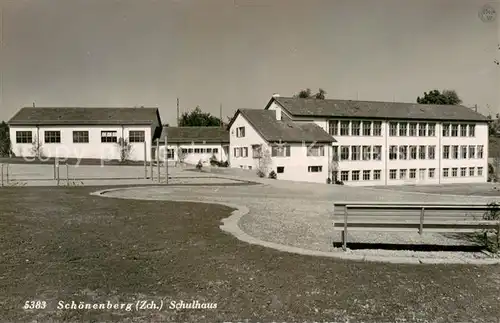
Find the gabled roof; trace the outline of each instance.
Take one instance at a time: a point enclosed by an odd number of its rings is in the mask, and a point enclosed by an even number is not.
[[[290,114],[295,117],[330,117],[361,118],[384,119],[407,119],[430,120],[482,121],[486,122],[487,118],[483,115],[476,112],[469,108],[459,105],[432,105],[411,103],[391,102],[367,101],[338,100],[328,99],[322,100],[285,97],[273,97],[265,108],[268,109],[272,102],[276,102]]]
[[[157,108],[105,108],[71,107],[25,107],[20,110],[7,122],[11,125],[144,125],[161,124],[159,113]]]
[[[163,127],[162,133],[160,137],[160,142],[164,142],[165,138],[165,134],[167,134],[167,143],[189,143],[193,142],[218,143],[229,143],[229,133],[226,128],[216,127]]]
[[[285,118],[282,120],[276,120],[276,112],[272,110],[241,109],[237,111],[233,120],[240,114],[249,122],[262,137],[265,140],[269,142],[278,142],[278,141],[290,143],[313,142],[317,142],[328,143],[335,142],[334,138],[322,129],[321,127],[314,123],[303,123],[293,122]]]

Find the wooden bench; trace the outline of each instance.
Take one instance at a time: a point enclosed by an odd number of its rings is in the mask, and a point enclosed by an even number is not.
[[[344,202],[334,204],[334,214],[333,218],[335,230],[341,230],[342,247],[345,251],[347,247],[347,230],[358,231],[401,231],[418,232],[421,236],[424,232],[474,232],[485,229],[497,229],[497,245],[500,245],[500,221],[485,219],[484,216],[487,212],[500,211],[500,206],[483,204],[410,203]]]

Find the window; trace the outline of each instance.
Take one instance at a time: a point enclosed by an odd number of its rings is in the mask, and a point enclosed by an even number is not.
[[[381,178],[381,170],[374,170],[373,173],[373,179],[376,180],[380,180]]]
[[[410,160],[414,160],[417,159],[417,146],[410,146],[410,154],[409,158]]]
[[[236,137],[245,137],[245,127],[238,127],[236,130]]]
[[[444,137],[448,137],[450,132],[450,124],[443,124],[442,127],[442,136]]]
[[[421,146],[423,145],[419,146],[419,159],[426,159],[426,146]]]
[[[212,151],[213,154],[217,154],[218,152],[218,148],[213,148]]]
[[[397,134],[397,130],[398,124],[395,122],[391,122],[389,125],[389,136],[396,136]]]
[[[361,146],[351,146],[352,151],[351,160],[360,160]]]
[[[396,160],[397,158],[397,146],[393,145],[391,147],[390,145],[389,152],[389,160]]]
[[[272,148],[272,157],[290,157],[290,145],[273,145]]]
[[[352,121],[351,124],[351,135],[354,136],[359,136],[360,134],[360,121]]]
[[[381,132],[382,122],[378,121],[374,121],[373,124],[373,136],[381,136]]]
[[[101,143],[117,143],[117,131],[101,131]]]
[[[145,140],[145,131],[129,131],[129,142],[132,143],[137,143],[144,142]]]
[[[419,180],[425,180],[425,176],[426,170],[425,168],[420,168],[419,171]]]
[[[478,145],[477,148],[477,157],[478,159],[482,159],[483,157],[483,145]]]
[[[458,135],[458,124],[452,124],[451,129],[451,136],[453,137],[457,137]]]
[[[207,153],[212,153],[212,148],[207,148],[206,151],[207,149]]]
[[[241,157],[248,157],[248,147],[244,147],[240,149],[242,149]]]
[[[363,124],[363,136],[371,136],[371,134],[372,122],[368,121],[363,121],[362,126]]]
[[[475,176],[475,167],[469,167],[469,176]]]
[[[407,132],[408,128],[407,130],[408,124],[406,123],[399,123],[399,136],[407,136]]]
[[[262,146],[260,145],[252,145],[252,158],[258,158],[262,157]]]
[[[428,123],[427,135],[432,137],[436,135],[435,134],[436,124],[434,123],[430,123],[429,125]]]
[[[234,157],[240,157],[240,149],[238,148],[234,148]]]
[[[360,171],[358,170],[353,170],[352,173],[352,181],[359,181],[360,177]]]
[[[452,158],[454,159],[458,159],[459,155],[459,146],[457,145],[453,145],[452,148]]]
[[[408,158],[408,146],[399,146],[399,159],[402,160],[407,160]]]
[[[461,124],[460,127],[460,136],[462,137],[466,137],[467,135],[467,124]]]
[[[410,169],[409,174],[409,178],[411,179],[415,179],[416,177],[416,169]]]
[[[348,181],[349,177],[349,171],[341,171],[341,181],[346,182],[344,181]]]
[[[311,147],[307,147],[307,156],[313,156],[317,157],[321,156],[325,156],[325,154],[324,145],[318,146],[315,145]]]
[[[363,146],[362,149],[362,159],[365,160],[370,160],[371,158],[371,146]]]
[[[341,146],[341,153],[340,160],[349,160],[349,146]]]
[[[407,169],[400,169],[400,174],[399,178],[402,180],[405,180],[407,177]]]
[[[435,168],[432,168],[428,169],[428,178],[434,178],[435,176]]]
[[[199,154],[202,152],[201,148],[194,148],[194,153]],[[240,152],[239,151],[239,156],[241,156],[241,148],[237,148]]]
[[[436,146],[434,145],[430,146],[428,146],[428,157],[430,160],[434,160],[435,158],[435,156]]]
[[[89,132],[87,131],[73,131],[73,143],[89,143]]]
[[[188,151],[189,154],[192,154],[193,152],[193,148],[189,148]]]
[[[373,149],[373,160],[379,160],[380,162],[382,155],[382,146],[374,146]]]
[[[167,159],[174,159],[174,149],[167,149]]]
[[[61,142],[61,138],[60,131],[45,131],[44,134],[45,143],[59,143]]]
[[[308,172],[322,172],[322,166],[308,166]]]
[[[370,180],[371,171],[369,170],[363,170],[363,180]]]
[[[187,154],[188,153],[188,149],[184,148],[181,149],[182,154]]]
[[[475,146],[469,146],[469,159],[471,159],[475,158]]]
[[[449,168],[443,168],[443,177],[448,177],[449,175]]]
[[[424,123],[419,123],[418,126],[418,135],[421,136],[426,136],[426,124]]]
[[[458,169],[459,168],[452,168],[452,177],[457,177]]]
[[[443,159],[449,159],[450,157],[450,146],[446,145],[448,146],[443,146]]]
[[[333,136],[338,136],[339,126],[339,121],[337,120],[330,120],[329,123],[329,134]]]
[[[338,160],[339,156],[339,147],[337,146],[332,146],[332,157],[334,160]]]
[[[467,174],[466,172],[467,168],[465,167],[461,167],[460,170],[460,176],[464,177],[468,175],[465,174]]]
[[[340,124],[341,128],[340,129],[340,135],[343,136],[349,136],[349,121],[341,121]]]
[[[477,176],[483,176],[483,167],[478,167],[477,174]]]
[[[470,124],[469,127],[469,137],[475,137],[475,126],[474,124]]]
[[[30,143],[30,145],[33,141],[32,136],[32,132],[30,131],[16,131],[16,143]]]
[[[468,146],[464,145],[462,146],[461,147],[461,158],[463,159],[467,159],[467,147]]]
[[[285,170],[284,166],[278,166],[277,169],[277,173],[280,174],[280,173],[284,173],[284,168]]]
[[[410,123],[409,126],[409,136],[416,136],[417,134],[417,123]]]
[[[248,169],[251,170],[252,170],[252,166],[248,166]]]
[[[389,174],[389,179],[394,180],[396,179],[397,175],[397,170],[395,169],[390,169]]]

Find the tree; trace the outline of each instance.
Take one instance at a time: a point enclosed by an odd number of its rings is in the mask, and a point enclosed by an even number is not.
[[[489,120],[488,124],[489,132],[489,136],[498,137],[500,136],[500,115],[498,112],[495,117],[495,119],[493,119],[491,115],[486,116]]]
[[[272,161],[271,154],[268,148],[267,148],[260,146],[260,148],[258,148],[256,154],[257,152],[258,162],[257,173],[259,177],[265,177],[267,174],[271,165],[272,165]]]
[[[417,103],[422,104],[429,104],[450,105],[457,105],[462,103],[462,102],[455,90],[443,90],[442,93],[436,89],[429,92],[430,93],[424,92],[424,97],[417,97]]]
[[[193,111],[189,112],[184,112],[180,118],[179,123],[179,127],[202,127],[221,126],[221,121],[218,117],[213,116],[209,113],[205,113],[201,111],[198,105]]]
[[[119,138],[117,142],[118,150],[119,148],[120,160],[122,162],[124,162],[130,158],[130,155],[132,150],[132,146],[128,141],[128,140],[123,138]]]
[[[329,164],[329,172],[331,176],[331,180],[333,184],[337,183],[338,179],[339,167],[339,160],[338,156],[334,153],[332,156],[332,157]]]
[[[2,121],[0,124],[0,157],[8,157],[12,154],[10,137],[9,132],[9,128],[6,122]]]
[[[300,92],[293,96],[296,98],[300,98],[317,99],[324,100],[326,97],[327,92],[324,90],[320,88],[319,88],[317,93],[313,94],[310,88],[307,88],[307,89],[299,91]]]
[[[44,157],[43,148],[41,141],[40,142],[39,138],[35,137],[34,141],[32,143],[31,152],[35,157],[40,158]]]

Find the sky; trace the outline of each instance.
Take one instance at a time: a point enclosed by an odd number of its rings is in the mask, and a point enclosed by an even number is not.
[[[492,62],[500,56],[497,46],[500,42],[499,3],[481,0],[146,0],[0,0],[2,13],[0,59],[0,120],[9,120],[22,106],[83,107],[129,107],[136,106],[159,107],[163,123],[176,124],[176,101],[179,97],[181,114],[197,107],[218,117],[221,104],[224,120],[238,109],[263,109],[274,93],[289,97],[305,88],[326,90],[327,98],[336,99],[413,102],[426,91],[449,89],[456,90],[466,106],[478,105],[478,111],[486,115],[500,113],[500,68]],[[497,10],[496,21],[487,23],[478,18],[480,10],[486,3]]]

